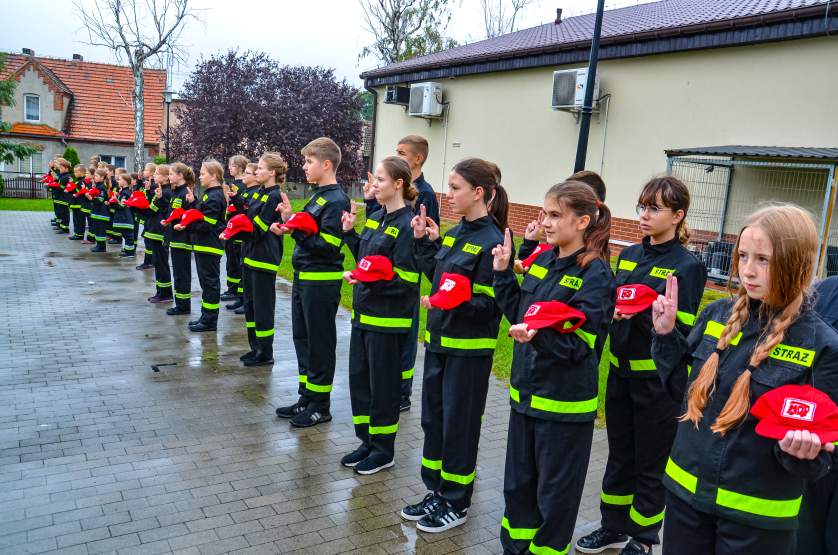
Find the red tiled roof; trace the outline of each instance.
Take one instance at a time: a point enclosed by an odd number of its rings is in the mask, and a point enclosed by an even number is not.
[[[64,130],[70,139],[82,139],[109,142],[121,142],[134,143],[132,94],[133,80],[130,67],[93,62],[42,57],[33,57],[17,54],[8,54],[5,75],[14,74],[32,59],[51,73],[47,78],[55,77],[59,82],[55,85],[63,84],[72,94],[68,129]],[[164,111],[163,97],[166,81],[165,70],[144,69],[145,127],[145,143],[150,144],[159,143]]]
[[[10,133],[14,133],[30,135],[35,135],[57,137],[62,137],[63,133],[45,124],[14,123],[9,130]]]
[[[611,10],[604,12],[601,36],[603,41],[642,34],[653,34],[757,17],[778,16],[785,11],[793,19],[796,10],[820,8],[826,10],[829,3],[825,0],[666,0]],[[432,68],[447,67],[528,55],[529,53],[583,46],[587,41],[589,49],[593,33],[595,13],[562,19],[561,24],[549,23],[419,57],[364,72],[360,77],[368,79]]]

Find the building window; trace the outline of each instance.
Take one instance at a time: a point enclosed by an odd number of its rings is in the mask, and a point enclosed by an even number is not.
[[[24,120],[28,122],[40,122],[40,98],[36,95],[28,95],[24,95]]]
[[[43,162],[43,156],[41,152],[36,152],[36,153],[17,162],[17,171],[24,173],[36,173],[34,174],[44,173],[45,170]],[[14,165],[12,167],[14,170]]]
[[[116,156],[110,155],[100,154],[100,160],[115,167],[126,168],[126,156]]]

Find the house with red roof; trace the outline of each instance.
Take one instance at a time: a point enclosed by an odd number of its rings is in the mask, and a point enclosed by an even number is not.
[[[11,172],[43,173],[49,160],[69,146],[77,149],[81,161],[86,164],[93,155],[118,167],[130,167],[133,159],[134,123],[132,100],[132,73],[130,67],[87,61],[74,54],[71,60],[36,56],[32,50],[24,48],[21,54],[8,53],[3,78],[11,76],[17,81],[14,106],[2,107],[0,119],[12,125],[8,132],[0,134],[6,140],[34,145],[41,151],[31,157],[0,168],[8,176]],[[159,150],[164,110],[163,92],[166,85],[166,70],[146,69],[144,91],[145,105],[144,136],[147,160],[152,158]]]

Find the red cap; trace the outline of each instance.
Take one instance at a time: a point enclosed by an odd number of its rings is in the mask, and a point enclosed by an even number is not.
[[[142,191],[136,191],[132,193],[131,197],[124,202],[125,205],[139,209],[143,210],[148,209],[150,205],[147,198]]]
[[[373,282],[383,280],[391,280],[394,276],[393,266],[391,261],[387,257],[380,255],[371,255],[364,257],[358,261],[357,267],[352,272],[352,277],[357,280],[363,282]]]
[[[84,179],[84,183],[88,185],[91,184],[91,179],[89,177],[85,177]]]
[[[251,233],[253,230],[253,225],[250,219],[244,214],[239,214],[234,216],[229,220],[225,229],[222,233],[225,239],[229,239],[240,232],[244,232]]]
[[[65,192],[72,192],[76,190],[78,188],[76,183],[70,180],[64,189]]]
[[[556,329],[562,333],[571,333],[580,327],[586,320],[585,314],[580,311],[573,308],[562,302],[556,301],[548,301],[544,302],[537,302],[530,305],[523,318],[523,322],[526,323],[529,329],[539,329],[547,327],[551,327]]]
[[[179,224],[185,227],[197,221],[204,221],[204,216],[199,210],[195,209],[188,209],[183,215]]]
[[[176,208],[172,210],[172,211],[169,217],[164,220],[165,223],[171,223],[176,220],[180,220],[185,212],[183,208]]]
[[[94,187],[90,189],[89,188],[88,194],[90,194],[92,196],[99,196],[101,192],[98,188]]]
[[[288,221],[282,224],[283,227],[294,230],[298,230],[307,234],[316,234],[319,230],[317,223],[309,213],[305,212],[297,212],[292,214]]]
[[[809,385],[785,385],[769,391],[759,397],[750,411],[753,416],[759,420],[755,430],[761,436],[778,440],[784,438],[787,431],[807,430],[817,435],[822,443],[838,441],[838,407],[827,394]]]
[[[432,306],[445,310],[452,309],[465,302],[471,301],[472,291],[470,279],[463,275],[445,272],[441,276],[438,289],[436,293],[430,296],[429,300]]]
[[[43,175],[41,181],[43,183],[47,183],[53,181],[53,177],[52,174],[48,173],[47,173]]]
[[[630,315],[642,312],[649,308],[658,297],[658,293],[652,288],[642,284],[627,284],[617,288],[616,305],[617,310],[622,314]]]
[[[530,267],[534,262],[537,257],[542,253],[552,248],[552,246],[546,243],[540,243],[536,248],[528,257],[521,261],[521,265],[525,270],[530,268]]]
[[[227,213],[230,214],[235,213],[237,212],[237,208],[233,204],[229,204],[226,210]]]

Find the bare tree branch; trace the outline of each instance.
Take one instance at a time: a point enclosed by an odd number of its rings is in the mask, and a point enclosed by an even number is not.
[[[480,8],[487,38],[495,37],[512,32],[517,30],[517,21],[519,16],[523,14],[527,7],[534,3],[534,0],[480,0]]]
[[[449,4],[456,0],[359,0],[363,13],[363,22],[365,30],[373,36],[373,43],[362,50],[360,59],[372,54],[385,64],[394,63],[413,56],[435,51],[451,45],[453,41],[442,36],[451,17]]]

